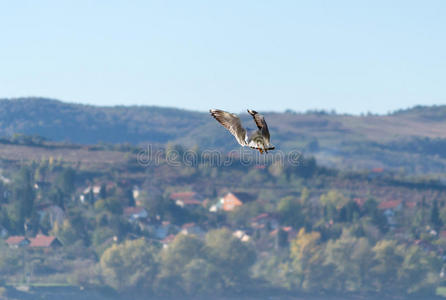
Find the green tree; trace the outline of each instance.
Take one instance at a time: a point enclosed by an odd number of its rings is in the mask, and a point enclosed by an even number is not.
[[[8,210],[8,216],[12,226],[11,226],[14,232],[23,232],[25,219],[30,217],[33,211],[34,207],[34,201],[35,195],[33,187],[32,173],[29,167],[22,167],[19,172],[15,175],[14,180],[12,186],[12,192],[11,203]]]
[[[78,234],[77,233],[71,224],[68,220],[64,220],[63,225],[59,225],[56,221],[53,227],[52,234],[58,237],[58,238],[62,243],[65,246],[74,244],[79,238]]]
[[[357,240],[355,247],[351,255],[350,259],[350,263],[353,264],[353,276],[355,276],[353,282],[352,290],[359,291],[368,291],[372,289],[370,271],[373,266],[374,262],[372,258],[373,256],[372,248],[367,238],[362,237]]]
[[[227,229],[220,229],[208,232],[205,243],[206,247],[206,253],[209,261],[213,262],[221,273],[226,287],[232,287],[236,289],[240,288],[249,278],[250,267],[254,264],[256,257],[254,249],[233,236],[231,232]]]
[[[434,200],[430,216],[430,220],[434,228],[437,230],[443,225],[442,220],[441,221],[438,205],[438,201],[436,200]]]
[[[325,269],[323,264],[324,258],[323,248],[321,242],[321,235],[317,232],[306,233],[305,229],[301,229],[298,234],[295,240],[291,241],[290,257],[292,261],[291,265],[294,276],[288,276],[293,281],[292,286],[296,286],[300,289],[310,292],[320,291],[325,283],[327,267]]]
[[[154,247],[149,244],[145,239],[142,238],[137,240],[129,241],[119,245],[114,245],[105,251],[102,255],[100,261],[100,266],[105,282],[115,289],[121,292],[135,289],[139,291],[151,291],[153,282],[158,270],[158,265],[155,259],[157,251]]]
[[[327,192],[327,193],[320,196],[320,202],[324,205],[332,204],[337,208],[335,209],[340,209],[345,205],[348,203],[348,199],[341,193],[338,191],[333,189]]]
[[[208,261],[204,259],[198,258],[193,259],[185,266],[181,275],[182,284],[184,289],[187,294],[197,296],[195,295],[212,294],[219,293],[223,291],[224,287],[224,283],[222,279],[221,274],[217,267]]]
[[[397,245],[396,241],[390,240],[381,240],[374,246],[372,250],[374,254],[374,258],[375,264],[371,270],[374,277],[374,282],[376,286],[378,292],[383,292],[400,291],[398,284],[398,272],[404,259],[402,255],[398,252]]]
[[[101,199],[105,199],[107,196],[107,191],[106,186],[107,185],[103,184],[100,186],[99,197]]]
[[[418,247],[417,246],[413,246],[406,248],[402,246],[397,247],[404,257],[398,276],[400,281],[401,287],[405,293],[409,294],[424,293],[435,294],[435,287],[438,283],[438,276],[441,264],[440,259],[431,254],[427,253]]]
[[[162,250],[160,254],[161,269],[157,279],[157,292],[164,294],[174,294],[185,289],[182,276],[185,272],[186,267],[192,260],[204,257],[204,245],[202,241],[195,236],[179,234],[175,238],[169,245],[168,248]]]
[[[69,197],[74,192],[75,188],[75,181],[76,171],[71,168],[65,168],[59,176],[58,176],[56,181],[57,185],[64,195],[64,196]]]
[[[279,203],[277,207],[277,212],[279,216],[280,221],[285,225],[293,226],[295,228],[299,228],[304,226],[306,222],[303,212],[303,208],[299,200],[291,196],[287,196],[289,197],[282,198]]]
[[[329,278],[331,286],[330,289],[342,292],[346,292],[349,285],[353,285],[357,278],[354,269],[354,265],[351,261],[351,258],[354,252],[357,239],[353,237],[345,230],[344,230],[340,238],[336,240],[329,240],[324,250],[325,256],[325,265],[333,268],[333,272]]]

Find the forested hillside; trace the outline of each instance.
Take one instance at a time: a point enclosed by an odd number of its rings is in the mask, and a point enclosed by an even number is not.
[[[344,169],[363,170],[378,168],[414,174],[429,174],[440,177],[446,168],[446,107],[442,106],[424,107],[420,106],[386,115],[368,115],[360,116],[342,115],[320,111],[301,113],[292,112],[276,113],[264,112],[270,128],[273,143],[277,146],[277,150],[286,152],[296,150],[315,156],[321,164]],[[113,144],[180,144],[189,147],[197,146],[202,149],[219,150],[227,151],[239,148],[230,134],[226,131],[205,112],[198,112],[169,108],[142,106],[128,106],[102,107],[68,103],[42,98],[23,98],[10,100],[0,100],[0,136],[11,138],[14,134],[37,135],[53,141],[62,141],[80,144],[108,143]],[[255,128],[250,117],[245,112],[240,116],[246,127]]]

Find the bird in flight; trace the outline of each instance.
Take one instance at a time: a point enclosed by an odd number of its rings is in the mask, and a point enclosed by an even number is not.
[[[247,110],[248,112],[253,118],[258,128],[259,129],[253,132],[248,135],[247,130],[242,126],[240,118],[235,114],[234,114],[217,109],[211,109],[210,111],[211,115],[233,135],[241,146],[247,146],[253,149],[257,149],[262,154],[263,152],[267,153],[269,149],[270,150],[276,149],[270,142],[270,136],[267,124],[263,116],[257,112],[253,110]]]

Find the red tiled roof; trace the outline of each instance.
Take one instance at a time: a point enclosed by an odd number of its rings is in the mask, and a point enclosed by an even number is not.
[[[243,202],[237,197],[232,193],[227,193],[223,198],[223,210],[228,211],[234,210],[234,208],[239,206],[243,205]]]
[[[6,241],[7,244],[10,245],[16,245],[20,244],[24,239],[25,241],[25,237],[23,236],[10,236]]]
[[[372,171],[374,173],[380,173],[384,171],[384,169],[380,167],[375,167],[377,168],[373,168]]]
[[[267,218],[268,216],[269,218],[269,214],[267,213],[263,213],[259,215],[253,218],[252,217],[252,221],[256,221]]]
[[[178,200],[176,201],[180,201],[185,205],[200,205],[203,203],[199,201],[194,199],[181,199],[183,200]]]
[[[390,201],[385,201],[380,203],[378,207],[380,209],[390,209],[398,207],[402,202],[402,200],[388,200]]]
[[[170,234],[161,241],[163,244],[167,244],[171,242],[175,239],[176,236],[172,234]]]
[[[183,229],[188,228],[194,227],[196,224],[192,222],[193,223],[187,223],[182,226]]]
[[[417,206],[417,202],[415,201],[408,201],[410,202],[406,202],[405,205],[409,208],[415,208]]]
[[[32,247],[50,247],[55,240],[57,240],[55,236],[47,236],[38,234],[35,238],[31,238],[30,240],[31,242],[29,246]]]
[[[170,196],[170,198],[174,200],[178,200],[193,199],[196,195],[196,193],[194,192],[179,192],[175,193],[172,193]]]
[[[129,216],[134,214],[138,214],[142,212],[144,209],[144,207],[125,207],[124,210],[124,215]]]
[[[285,226],[287,227],[282,227],[281,230],[289,234],[293,233],[293,228],[290,226]],[[276,235],[278,233],[279,229],[275,229],[274,231],[273,229],[270,233],[270,235]]]

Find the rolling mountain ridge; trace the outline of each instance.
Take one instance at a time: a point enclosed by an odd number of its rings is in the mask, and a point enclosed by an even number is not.
[[[399,111],[386,115],[371,115],[359,116],[336,114],[318,111],[304,113],[286,112],[263,112],[269,125],[272,139],[278,150],[287,151],[296,150],[316,156],[319,162],[330,166],[345,167],[355,169],[382,167],[397,170],[404,167],[406,171],[417,173],[442,173],[446,168],[446,106],[438,106],[426,107],[418,106],[413,108]],[[109,143],[154,144],[181,144],[187,147],[197,146],[202,149],[216,149],[226,151],[239,148],[232,136],[207,113],[151,106],[124,106],[104,107],[69,103],[43,98],[19,98],[17,99],[0,99],[0,136],[11,136],[17,133],[28,135],[38,135],[50,140],[81,144]],[[255,125],[248,114],[241,114],[243,125],[254,129]]]

